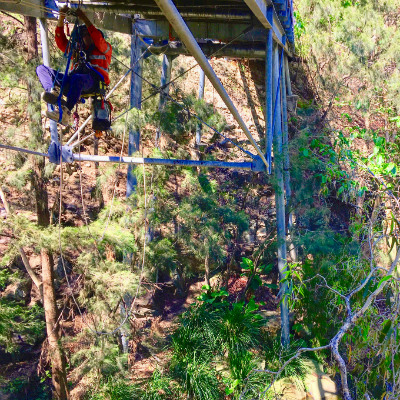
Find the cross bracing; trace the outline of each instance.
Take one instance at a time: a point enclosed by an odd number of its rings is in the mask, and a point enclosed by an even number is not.
[[[277,226],[278,263],[281,279],[286,275],[286,245],[290,232],[285,222],[285,204],[290,195],[289,176],[289,158],[287,142],[287,95],[291,96],[288,62],[288,56],[292,55],[294,47],[292,0],[215,0],[174,0],[112,1],[100,2],[82,0],[69,2],[70,7],[82,7],[96,26],[105,29],[130,34],[132,38],[131,55],[131,107],[141,107],[142,62],[138,62],[143,54],[144,38],[151,40],[151,51],[155,53],[166,41],[169,47],[164,55],[164,62],[171,64],[174,55],[189,54],[194,57],[246,135],[257,155],[244,151],[253,158],[251,162],[226,162],[206,163],[189,160],[168,160],[135,158],[140,137],[140,131],[130,131],[128,157],[104,157],[100,160],[91,159],[91,161],[116,162],[126,162],[130,164],[127,177],[127,196],[135,190],[131,172],[133,164],[192,165],[211,168],[220,167],[243,169],[272,172],[272,163],[277,185],[275,193]],[[265,96],[266,148],[261,150],[206,58],[210,53],[214,56],[238,58],[265,58]],[[43,29],[42,41],[43,59],[47,60],[48,44],[44,29],[46,19],[52,19],[58,17],[58,9],[67,3],[50,0],[0,0],[0,10],[17,13],[40,18]],[[289,341],[289,313],[286,294],[288,288],[282,283],[281,294],[282,342],[286,345]],[[79,159],[71,151],[76,144],[64,146],[58,142],[57,130],[52,135],[52,148],[56,150],[57,160],[65,159],[70,162]],[[164,76],[157,91],[160,95],[160,101],[171,100],[168,94],[168,87],[163,81],[169,82],[170,77]],[[55,159],[49,148],[48,157]],[[272,160],[272,148],[275,156]]]

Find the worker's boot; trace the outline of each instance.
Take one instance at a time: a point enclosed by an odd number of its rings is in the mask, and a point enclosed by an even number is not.
[[[46,111],[46,116],[50,119],[55,121],[65,126],[69,126],[70,124],[71,111],[65,106],[61,106],[62,112],[62,117],[60,122],[60,113],[58,109],[57,109],[53,111]]]
[[[43,101],[49,104],[56,105],[58,105],[59,92],[55,89],[52,89],[50,92],[46,91],[41,94],[41,97]],[[61,100],[61,105],[66,106],[66,101],[62,99]]]

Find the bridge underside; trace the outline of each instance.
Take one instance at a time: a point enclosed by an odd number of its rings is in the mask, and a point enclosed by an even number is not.
[[[265,29],[272,29],[274,41],[284,48],[289,55],[293,48],[293,20],[290,7],[287,6],[287,0],[277,0],[273,2],[269,0],[175,0],[175,4],[197,41],[209,47],[214,47],[221,43],[225,43],[233,41],[240,47],[234,52],[232,46],[229,51],[218,53],[218,56],[225,56],[239,58],[257,58],[266,57],[258,50],[265,49],[266,35]],[[82,0],[83,2],[73,1],[69,2],[69,7],[78,7],[79,3],[95,25],[103,29],[129,34],[133,33],[133,20],[137,21],[134,26],[138,35],[152,39],[155,44],[174,38],[179,40],[176,33],[159,8],[153,0],[143,0],[123,1],[119,0],[105,1]],[[32,16],[39,18],[56,19],[58,8],[66,4],[66,1],[42,0],[0,1],[0,10]],[[185,54],[185,47],[169,50],[171,55]]]

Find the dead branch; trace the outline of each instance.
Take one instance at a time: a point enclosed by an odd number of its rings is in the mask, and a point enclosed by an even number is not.
[[[43,298],[43,288],[42,283],[40,279],[35,273],[31,267],[28,259],[24,250],[21,246],[18,246],[18,250],[21,256],[24,265],[27,272],[34,283],[37,287],[40,293],[42,300]],[[3,191],[1,187],[0,188],[0,197],[4,205],[7,215],[11,215],[11,211],[7,200]]]

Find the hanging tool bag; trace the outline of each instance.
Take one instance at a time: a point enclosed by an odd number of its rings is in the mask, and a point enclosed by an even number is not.
[[[103,99],[93,98],[92,105],[92,112],[93,118],[92,129],[96,131],[105,131],[110,129],[111,125],[111,115],[112,107],[110,102]]]

